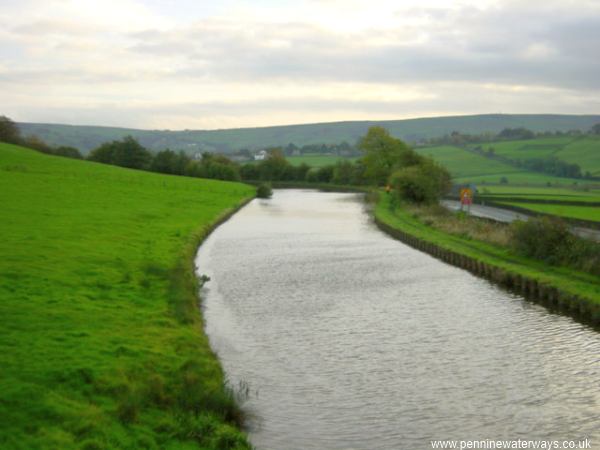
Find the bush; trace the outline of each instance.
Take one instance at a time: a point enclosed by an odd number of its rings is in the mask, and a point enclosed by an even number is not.
[[[59,146],[53,150],[53,154],[60,156],[77,159],[83,159],[83,157],[77,148],[72,147],[68,146]]]
[[[517,252],[525,256],[542,260],[550,264],[558,264],[570,259],[570,249],[574,240],[574,236],[570,233],[566,224],[562,220],[555,218],[544,217],[540,218],[533,218],[527,221],[517,221],[510,225],[510,243]]]
[[[20,131],[17,125],[9,118],[5,116],[0,116],[0,142],[5,142],[15,144],[19,144],[21,141]]]
[[[240,174],[242,179],[245,180],[258,180],[260,176],[259,167],[255,164],[250,163],[243,165],[240,169]]]
[[[394,172],[390,178],[389,182],[395,190],[399,199],[403,199],[415,203],[425,203],[429,204],[437,202],[447,191],[450,186],[450,176],[447,170],[430,160],[427,160],[421,164],[405,167]]]
[[[272,195],[272,189],[270,184],[268,183],[260,183],[262,184],[258,185],[256,195],[258,198],[262,198],[266,199],[271,197]]]
[[[152,154],[146,149],[136,140],[132,136],[128,136],[119,141],[114,141],[103,144],[99,147],[93,150],[88,157],[88,159],[94,161],[102,163],[115,165],[129,168],[146,170],[150,168],[150,164],[152,160]]]

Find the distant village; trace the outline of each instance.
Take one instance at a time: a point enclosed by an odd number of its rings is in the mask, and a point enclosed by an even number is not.
[[[260,161],[265,160],[272,151],[276,150],[280,151],[286,156],[299,156],[316,154],[323,155],[333,155],[343,157],[350,157],[360,155],[360,151],[356,145],[352,145],[345,142],[339,144],[315,144],[305,145],[301,147],[291,143],[284,147],[273,147],[258,149],[244,149],[238,150],[232,153],[228,152],[223,154],[233,161],[239,163],[245,163],[253,161]],[[193,154],[194,159],[201,160],[203,151],[198,151]],[[214,151],[218,154],[222,152]]]

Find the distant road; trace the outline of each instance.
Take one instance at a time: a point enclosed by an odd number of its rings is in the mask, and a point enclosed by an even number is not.
[[[474,204],[470,207],[470,213],[475,216],[495,220],[501,222],[509,223],[518,220],[526,220],[533,216],[501,208]],[[600,230],[596,230],[587,228],[571,226],[570,228],[573,233],[581,237],[600,242]],[[442,205],[451,210],[460,210],[460,202],[453,200],[442,200]]]

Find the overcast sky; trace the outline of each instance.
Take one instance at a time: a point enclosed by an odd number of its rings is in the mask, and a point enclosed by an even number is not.
[[[143,128],[208,129],[347,120],[403,118],[480,113],[600,113],[600,0],[443,1],[439,0],[390,1],[384,0],[226,0],[214,1],[192,0],[0,0],[0,113],[19,121],[106,125]]]

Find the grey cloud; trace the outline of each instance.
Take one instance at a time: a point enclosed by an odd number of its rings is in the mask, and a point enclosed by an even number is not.
[[[324,80],[339,80],[394,83],[399,82],[456,80],[550,86],[574,89],[595,89],[600,87],[600,61],[591,54],[600,47],[600,13],[597,9],[573,11],[551,5],[547,8],[515,7],[487,10],[467,8],[457,11],[421,11],[417,14],[444,16],[442,21],[433,21],[428,29],[429,39],[420,43],[406,42],[406,36],[423,31],[418,29],[405,29],[384,33],[394,41],[388,44],[370,45],[368,39],[376,35],[377,30],[341,35],[305,24],[253,24],[241,29],[230,24],[209,21],[179,32],[161,33],[146,32],[130,51],[162,55],[176,55],[189,63],[176,74],[186,77],[211,75],[218,79],[251,80],[261,79]],[[527,49],[535,45],[550,49],[547,56],[526,57]],[[202,61],[201,68],[196,67],[196,61]]]
[[[228,116],[256,124],[254,117],[261,114],[276,117],[278,113],[296,113],[301,116],[317,112],[323,116],[333,117],[341,111],[360,117],[405,117],[432,114],[448,115],[467,112],[472,113],[506,112],[521,113],[548,112],[558,109],[563,113],[583,114],[600,108],[600,94],[590,97],[576,96],[564,91],[553,91],[551,95],[541,96],[535,92],[490,91],[480,86],[470,84],[466,86],[462,83],[443,83],[432,85],[431,91],[436,94],[432,98],[382,102],[371,100],[325,99],[320,97],[292,98],[281,98],[276,101],[266,99],[260,100],[229,102],[195,102],[172,104],[151,104],[140,106],[132,106],[127,102],[100,103],[83,108],[64,107],[26,108],[20,112],[24,116],[31,117],[32,121],[43,121],[43,116],[52,116],[56,122],[75,123],[100,123],[117,126],[138,127],[153,121],[156,117],[208,119],[218,116]],[[456,96],[456,92],[461,92],[460,98]]]
[[[40,20],[30,23],[22,24],[11,28],[12,32],[19,35],[35,35],[40,36],[53,34],[56,35],[68,35],[72,36],[81,35],[88,35],[101,29],[98,28],[86,23],[86,24],[79,23],[72,21]]]

